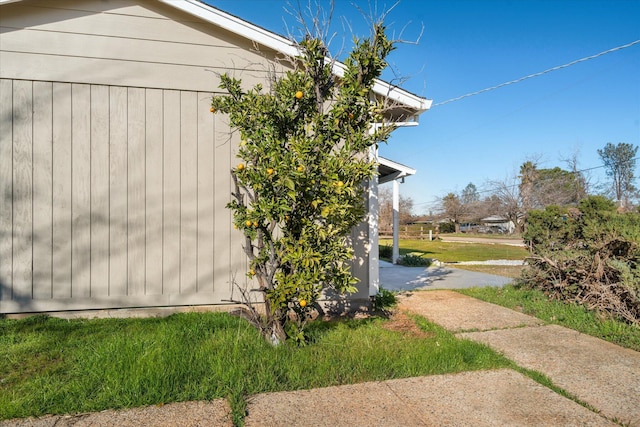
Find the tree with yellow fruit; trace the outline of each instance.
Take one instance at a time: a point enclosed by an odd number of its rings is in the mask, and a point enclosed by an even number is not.
[[[300,56],[295,59],[296,68],[275,80],[267,90],[260,85],[244,89],[241,81],[226,75],[221,76],[221,86],[228,94],[212,97],[212,111],[216,114],[226,114],[233,129],[239,130],[241,141],[237,154],[241,162],[231,172],[235,189],[228,207],[233,213],[235,226],[244,233],[244,249],[250,263],[250,278],[264,298],[267,316],[256,322],[264,335],[275,343],[290,337],[304,342],[304,328],[311,312],[317,308],[323,289],[331,288],[339,294],[354,292],[357,281],[350,272],[354,252],[348,241],[353,228],[365,219],[365,184],[376,172],[376,166],[368,156],[369,148],[388,139],[392,126],[371,126],[381,107],[373,99],[371,88],[387,64],[385,58],[393,48],[382,24],[375,24],[370,37],[356,41],[352,52],[344,62],[344,75],[337,81],[332,70],[333,65],[321,40],[309,37],[299,43]],[[257,320],[257,311],[248,303]]]

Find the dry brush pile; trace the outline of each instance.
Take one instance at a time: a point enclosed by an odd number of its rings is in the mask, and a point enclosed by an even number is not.
[[[543,290],[550,297],[579,303],[591,309],[640,326],[640,215],[632,213],[617,213],[612,203],[596,195],[583,200],[578,208],[547,207],[544,211],[534,211],[530,213],[528,228],[524,236],[532,249],[532,254],[528,259],[529,268],[523,273],[522,283],[526,286]]]

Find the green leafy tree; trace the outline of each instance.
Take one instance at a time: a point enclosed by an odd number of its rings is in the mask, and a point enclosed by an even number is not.
[[[376,171],[376,165],[368,156],[369,148],[388,139],[393,126],[373,126],[372,122],[381,122],[382,102],[377,101],[371,90],[373,83],[387,65],[385,59],[393,48],[382,24],[375,24],[370,38],[356,39],[354,49],[345,61],[344,75],[337,81],[321,39],[307,38],[299,44],[301,55],[295,59],[296,68],[273,82],[266,91],[260,84],[245,91],[241,81],[226,75],[221,76],[221,86],[229,95],[212,97],[212,111],[228,114],[231,127],[240,131],[241,142],[237,155],[241,161],[231,172],[235,188],[232,201],[228,206],[233,212],[235,226],[245,234],[244,250],[250,262],[250,276],[256,280],[259,291],[265,296],[266,316],[260,322],[261,332],[275,344],[289,337],[304,341],[304,326],[324,288],[331,288],[339,293],[354,292],[357,281],[350,272],[353,250],[348,241],[353,228],[365,219],[365,183]],[[252,314],[257,311],[249,304]]]
[[[466,205],[471,205],[480,201],[480,197],[477,188],[474,184],[470,182],[463,190],[461,194],[461,198],[462,202]]]
[[[620,143],[616,145],[608,142],[603,149],[598,149],[597,151],[603,162],[606,169],[606,174],[610,178],[611,190],[621,207],[626,208],[629,204],[631,198],[637,190],[634,184],[634,174],[636,163],[636,156],[638,147],[628,143]]]

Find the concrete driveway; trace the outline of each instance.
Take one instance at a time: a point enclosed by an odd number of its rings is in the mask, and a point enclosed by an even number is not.
[[[441,241],[446,242],[476,243],[495,244],[507,245],[516,246],[526,247],[524,241],[520,238],[516,239],[502,238],[482,237],[470,236],[450,236],[446,234],[441,234],[440,237]]]
[[[458,269],[448,266],[416,267],[408,267],[396,265],[384,261],[380,261],[380,266],[379,270],[380,278],[380,285],[387,290],[396,291],[404,291],[422,289],[450,289],[495,286],[503,286],[512,282],[511,278],[495,275],[464,270]]]

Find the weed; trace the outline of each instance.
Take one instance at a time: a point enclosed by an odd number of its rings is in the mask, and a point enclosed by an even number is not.
[[[372,308],[374,312],[387,312],[393,308],[397,305],[397,299],[395,293],[384,288],[380,287],[378,292],[373,298],[373,304]]]

